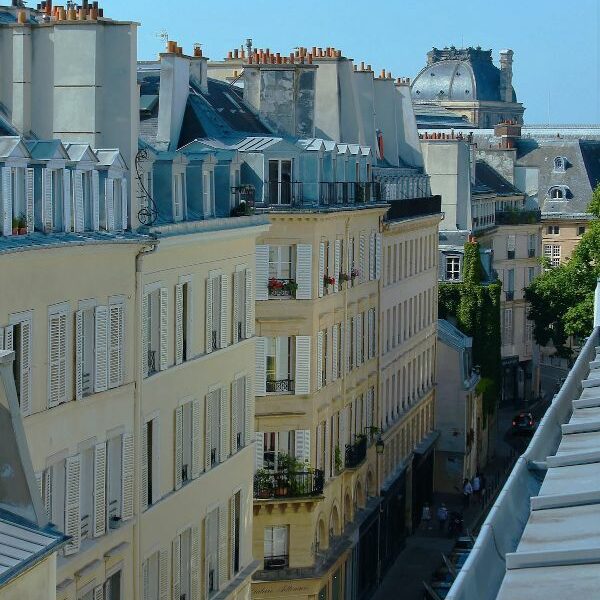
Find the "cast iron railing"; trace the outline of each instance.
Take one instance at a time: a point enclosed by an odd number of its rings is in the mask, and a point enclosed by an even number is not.
[[[260,499],[305,497],[318,496],[323,495],[324,477],[323,471],[318,468],[313,471],[294,472],[284,471],[269,473],[262,471],[254,476],[254,497]]]
[[[283,393],[294,393],[294,380],[290,379],[283,379],[279,380],[266,380],[266,392]]]
[[[367,452],[367,436],[361,435],[354,444],[348,444],[345,448],[345,468],[354,468],[360,465],[365,460]]]

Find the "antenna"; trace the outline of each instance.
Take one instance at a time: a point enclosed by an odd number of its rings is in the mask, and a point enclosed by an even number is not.
[[[158,31],[154,36],[160,39],[165,43],[165,48],[167,45],[168,37],[168,33],[165,29]]]

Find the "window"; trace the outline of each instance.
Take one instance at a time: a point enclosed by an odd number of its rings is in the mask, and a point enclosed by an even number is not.
[[[143,596],[144,600],[159,600],[160,585],[159,584],[159,575],[160,563],[159,552],[156,552],[143,562],[142,568],[143,578]]]
[[[231,411],[232,451],[234,453],[244,448],[247,443],[245,427],[246,421],[246,414],[248,409],[247,402],[247,389],[248,381],[245,375],[234,380],[232,384],[231,403]]]
[[[528,267],[528,283],[531,283],[535,277],[535,267]]]
[[[127,438],[130,447],[124,449],[125,435],[115,436],[109,439],[106,444],[106,467],[107,471],[106,484],[106,494],[108,525],[109,529],[117,528],[122,518],[128,516],[126,512],[124,516],[122,504],[122,494],[124,490],[128,489],[130,476],[132,482],[133,468],[132,460],[133,456],[129,456],[129,451],[133,451],[133,436],[130,433]],[[127,481],[123,486],[124,479]]]
[[[217,272],[210,272],[207,280],[206,295],[206,352],[209,353],[226,347],[228,342],[228,334],[227,329],[229,282],[228,277]]]
[[[7,350],[14,350],[15,356],[12,365],[18,401],[23,415],[29,415],[31,412],[31,355],[32,351],[31,326],[31,318],[30,314],[23,314],[19,315],[12,315],[10,321],[14,323],[4,328],[0,328],[0,348]]]
[[[321,355],[321,363],[320,367],[321,377],[321,386],[327,386],[327,375],[328,353],[328,334],[327,329],[325,329],[320,332],[321,336],[321,341],[319,342],[322,346]]]
[[[536,256],[537,244],[537,235],[535,234],[530,234],[528,237],[528,254],[529,258],[532,258]]]
[[[294,343],[294,338],[290,337],[276,337],[272,338],[266,338],[266,391],[276,393],[293,393],[294,389],[293,373]]]
[[[173,176],[173,217],[175,221],[181,221],[184,217],[184,205],[186,196],[185,177],[185,173],[178,173]]]
[[[560,227],[557,225],[552,225],[547,227],[547,234],[552,235],[558,235],[560,232]]]
[[[142,428],[142,437],[141,444],[142,460],[141,487],[143,508],[155,503],[159,500],[160,496],[159,469],[159,450],[160,444],[159,425],[158,416],[147,421]]]
[[[178,536],[179,538],[179,549],[180,553],[179,572],[180,598],[183,600],[191,598],[191,569],[192,559],[191,555],[192,547],[192,530],[188,528]],[[194,565],[194,568],[199,568],[198,565]]]
[[[264,569],[277,569],[286,567],[289,561],[288,546],[289,530],[288,526],[274,526],[264,528]]]
[[[268,178],[265,201],[271,204],[290,204],[292,199],[292,160],[269,160],[268,169]]]
[[[231,499],[231,531],[232,537],[231,541],[232,561],[232,570],[233,574],[237,574],[240,569],[240,554],[241,542],[240,538],[241,530],[240,526],[241,524],[241,492],[237,492]]]
[[[454,257],[446,257],[446,270],[445,274],[446,276],[446,280],[460,280],[460,257],[456,256]]]
[[[81,452],[80,457],[81,464],[80,487],[80,510],[81,532],[81,540],[93,537],[93,523],[92,523],[94,507],[94,448],[92,447]]]
[[[48,407],[50,408],[68,400],[67,381],[67,314],[66,309],[61,309],[50,314],[48,322]]]
[[[300,453],[296,451],[300,438],[299,434],[304,437],[305,430],[290,431],[268,432],[262,433],[263,439],[263,450],[262,465],[264,469],[275,471],[279,470],[279,456],[283,454],[292,457],[296,457],[299,461],[310,460],[309,449],[306,455]],[[306,439],[302,437],[302,440]]]
[[[289,280],[293,278],[293,254],[291,246],[277,246],[269,245],[269,279]]]
[[[503,344],[513,344],[513,312],[512,308],[508,308],[504,310],[503,327]]]
[[[145,377],[167,368],[167,326],[168,304],[168,293],[166,288],[160,288],[145,294],[143,299],[142,314],[143,367]]]
[[[567,199],[570,189],[566,186],[554,186],[549,189],[548,194],[549,197],[554,200],[563,200]]]
[[[554,172],[564,172],[566,169],[567,163],[567,159],[564,157],[555,157],[554,160]]]
[[[219,388],[210,392],[207,396],[206,400],[207,406],[206,405],[207,412],[205,425],[206,451],[207,470],[215,466],[221,462],[221,453],[221,412],[222,390]]]
[[[514,259],[515,257],[516,240],[516,236],[514,235],[508,235],[507,238],[507,258],[510,259]]]
[[[506,272],[505,288],[506,300],[512,300],[514,297],[514,287],[515,273],[514,269],[508,269]]]
[[[180,486],[192,479],[192,467],[194,440],[195,435],[193,419],[194,410],[192,400],[180,406],[176,409],[175,444],[175,489],[179,489]]]
[[[577,230],[577,234],[578,236],[582,236],[585,232],[586,230],[585,226],[578,226]]]
[[[249,279],[249,269],[243,269],[235,271],[234,278],[233,311],[234,343],[245,339],[251,336],[251,331],[248,331],[250,325],[247,321],[250,317],[251,307],[247,306],[251,300],[251,279]]]
[[[342,377],[343,371],[344,360],[343,351],[343,346],[344,342],[343,337],[343,329],[342,324],[337,324],[333,326],[337,329],[337,370],[338,377]]]
[[[215,213],[215,205],[214,174],[213,170],[203,170],[202,177],[203,208],[205,217],[212,217]]]
[[[123,597],[121,591],[121,572],[122,571],[118,570],[107,578],[104,585],[104,600],[122,600]]]
[[[206,580],[207,596],[210,598],[219,588],[219,558],[218,554],[219,540],[219,509],[217,508],[209,512],[205,520],[205,550],[206,572]]]
[[[192,332],[190,310],[192,299],[191,281],[179,283],[175,287],[175,364],[181,364],[183,361],[188,360],[192,357],[191,336]]]
[[[549,259],[552,267],[559,266],[560,262],[561,254],[561,249],[560,245],[544,245],[544,256]]]

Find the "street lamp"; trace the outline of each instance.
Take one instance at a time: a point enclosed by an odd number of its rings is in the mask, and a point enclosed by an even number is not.
[[[384,452],[385,446],[385,444],[383,440],[380,435],[377,440],[375,445],[376,447],[376,453],[381,456]]]

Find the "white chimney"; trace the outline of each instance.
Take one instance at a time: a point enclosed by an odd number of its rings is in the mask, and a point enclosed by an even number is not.
[[[514,102],[512,87],[512,65],[514,52],[510,49],[500,50],[500,92],[501,100],[505,102]]]
[[[190,59],[175,53],[161,53],[160,58],[160,82],[158,128],[157,133],[157,141],[169,143],[169,149],[176,149],[185,111],[189,91]]]

